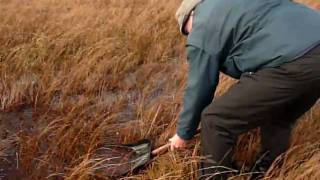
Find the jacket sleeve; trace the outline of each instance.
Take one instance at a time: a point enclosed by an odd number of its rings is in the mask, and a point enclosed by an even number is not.
[[[183,108],[178,121],[177,128],[177,133],[180,138],[187,140],[191,139],[193,137],[200,122],[201,112],[202,114],[203,109],[211,103],[213,99],[215,91],[219,81],[219,67],[218,56],[214,57],[208,53],[201,49],[194,46],[189,45],[187,48],[187,52],[189,67],[189,72],[188,76],[187,87],[185,91],[184,98]]]

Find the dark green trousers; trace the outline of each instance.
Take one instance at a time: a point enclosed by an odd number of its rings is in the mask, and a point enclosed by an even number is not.
[[[267,154],[264,160],[268,167],[276,157],[287,150],[291,131],[297,119],[312,107],[316,103],[320,96],[320,45],[302,57],[292,62],[284,64],[279,67],[263,69],[254,73],[244,73],[238,82],[227,92],[222,96],[218,98],[203,111],[202,115],[201,126],[202,130],[201,135],[202,155],[208,158],[201,165],[202,179],[225,179],[224,172],[228,172],[228,169],[221,167],[217,169],[217,165],[231,167],[232,150],[236,142],[239,135],[257,127],[261,128],[262,147],[261,151]]]

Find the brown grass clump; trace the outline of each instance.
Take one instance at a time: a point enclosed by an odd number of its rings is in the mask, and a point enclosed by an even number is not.
[[[88,0],[65,1],[51,0],[0,0],[0,136],[0,160],[12,159],[26,179],[106,179],[95,173],[100,161],[93,157],[95,149],[106,144],[134,142],[139,139],[148,138],[154,141],[156,146],[163,145],[175,130],[175,124],[180,110],[187,69],[184,50],[184,40],[179,34],[173,15],[181,0],[98,0],[94,1]],[[268,177],[282,179],[315,179],[319,178],[320,145],[317,140],[320,134],[319,120],[320,110],[317,105],[312,111],[306,114],[295,130],[292,140],[292,148],[275,163],[268,173]],[[137,174],[123,179],[196,179],[199,157],[199,141],[194,139],[193,145],[184,152],[169,153],[154,159],[148,168]],[[259,139],[255,138],[258,132],[254,131],[245,135],[239,140],[236,157],[240,161],[251,161],[259,146]],[[217,92],[217,96],[226,91],[232,84],[234,80],[224,77]],[[319,7],[319,2],[309,1],[315,7]]]

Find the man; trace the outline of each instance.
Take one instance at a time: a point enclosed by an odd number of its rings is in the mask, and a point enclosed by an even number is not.
[[[288,0],[184,0],[177,13],[180,29],[184,35],[189,35],[186,43],[189,67],[189,72],[187,88],[185,93],[184,104],[177,127],[177,134],[170,139],[172,150],[183,148],[194,135],[201,118],[201,137],[202,155],[208,158],[202,165],[202,177],[209,178],[226,179],[223,175],[223,168],[216,168],[216,166],[232,167],[231,157],[233,148],[239,135],[257,127],[261,128],[262,144],[261,152],[263,156],[260,170],[266,170],[275,158],[287,149],[291,130],[297,119],[314,105],[319,98],[320,92],[320,13],[305,6]],[[212,102],[214,93],[219,80],[219,71],[239,80],[229,91]]]

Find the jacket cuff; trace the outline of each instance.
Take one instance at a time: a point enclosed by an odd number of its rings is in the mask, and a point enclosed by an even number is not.
[[[184,133],[178,130],[177,133],[177,134],[181,139],[186,140],[191,140],[192,139],[194,135],[192,134],[193,135],[185,133]]]

